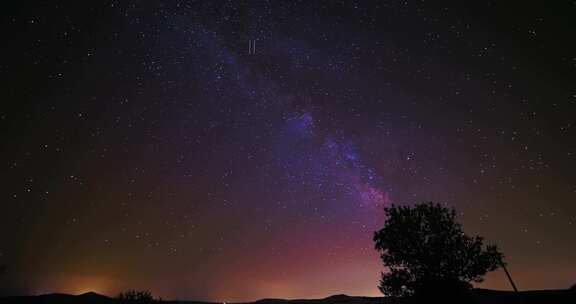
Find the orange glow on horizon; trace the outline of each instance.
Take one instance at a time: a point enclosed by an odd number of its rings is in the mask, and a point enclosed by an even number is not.
[[[71,276],[65,276],[54,279],[52,284],[38,288],[36,294],[57,293],[64,293],[78,295],[89,292],[93,292],[104,295],[111,296],[115,295],[112,285],[112,281],[108,278],[103,277],[85,276],[73,275]]]

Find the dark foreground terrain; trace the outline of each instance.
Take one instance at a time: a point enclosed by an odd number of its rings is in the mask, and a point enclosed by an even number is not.
[[[502,303],[535,304],[576,304],[576,290],[554,290],[532,291],[524,291],[517,294],[512,292],[481,289],[476,289],[474,293],[478,304],[498,304]],[[34,296],[26,296],[4,297],[0,298],[0,303],[29,304],[103,304],[122,303],[122,301],[95,293],[87,293],[80,295],[54,294]],[[320,299],[285,300],[283,299],[264,299],[249,304],[389,304],[393,304],[397,302],[392,299],[381,297],[364,297],[341,295],[337,295]],[[184,304],[214,304],[214,303],[191,301],[163,301],[163,303]]]

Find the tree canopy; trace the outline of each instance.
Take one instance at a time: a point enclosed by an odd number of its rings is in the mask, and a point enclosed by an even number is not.
[[[482,236],[469,236],[464,233],[461,224],[456,221],[456,211],[435,203],[422,203],[413,207],[393,206],[385,208],[386,220],[383,228],[374,233],[375,248],[379,251],[382,261],[389,271],[382,274],[379,288],[384,294],[399,297],[404,297],[426,292],[435,287],[466,289],[471,287],[471,282],[481,282],[488,271],[492,271],[504,264],[503,255],[495,245],[484,246]]]

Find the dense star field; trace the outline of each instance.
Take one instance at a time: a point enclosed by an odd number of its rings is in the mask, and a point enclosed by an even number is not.
[[[384,224],[383,206],[435,200],[456,208],[467,232],[480,234],[503,250],[511,273],[520,289],[566,288],[576,282],[576,186],[575,3],[551,1],[539,3],[498,1],[439,3],[435,1],[47,1],[32,3],[14,2],[2,8],[1,86],[0,215],[0,294],[18,294],[98,292],[113,295],[128,288],[147,289],[164,298],[240,301],[269,297],[302,298],[327,296],[331,294],[380,295],[377,286],[382,266],[372,241],[373,232]],[[489,275],[481,287],[511,289],[500,269]]]

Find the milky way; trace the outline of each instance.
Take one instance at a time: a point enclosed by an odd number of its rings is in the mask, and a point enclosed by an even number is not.
[[[323,1],[234,1],[170,2],[106,1],[100,4],[52,1],[41,4],[9,4],[2,16],[4,35],[0,121],[3,136],[0,175],[2,209],[0,220],[0,293],[13,294],[56,292],[80,293],[91,290],[111,295],[125,289],[147,289],[164,298],[222,301],[244,301],[267,297],[307,298],[335,294],[380,295],[377,286],[382,265],[372,243],[372,235],[384,222],[382,207],[392,204],[408,205],[424,201],[438,201],[455,208],[467,232],[480,234],[503,249],[515,281],[521,289],[565,288],[574,283],[576,204],[576,148],[574,138],[576,107],[573,89],[573,4],[515,4],[486,1],[478,4],[409,2]],[[509,289],[505,274],[496,270],[481,287]]]

